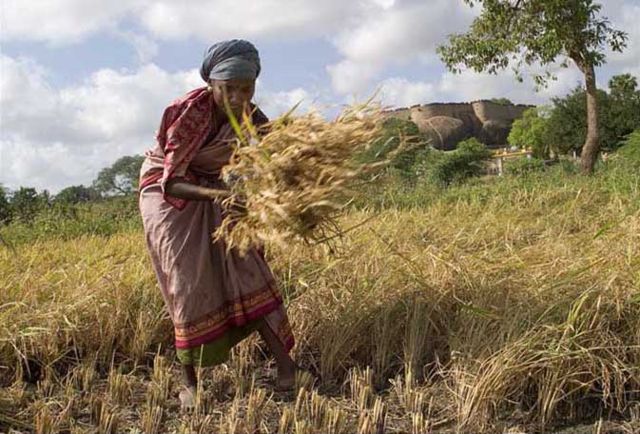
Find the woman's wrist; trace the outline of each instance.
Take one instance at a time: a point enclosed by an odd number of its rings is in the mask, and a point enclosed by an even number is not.
[[[165,190],[168,195],[181,199],[192,200],[221,200],[229,196],[229,192],[225,190],[210,188],[192,184],[191,183],[176,179],[168,183]]]
[[[206,189],[206,193],[210,200],[222,200],[230,196],[230,192],[226,190],[213,189],[209,188],[204,188]]]

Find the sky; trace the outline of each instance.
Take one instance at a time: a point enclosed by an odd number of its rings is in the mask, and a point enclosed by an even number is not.
[[[581,83],[581,75],[574,66],[566,69],[554,68],[558,79],[537,93],[531,79],[518,84],[509,70],[496,76],[468,72],[457,75],[448,73],[434,51],[450,34],[464,32],[478,12],[459,0],[176,0],[1,0],[0,5],[0,185],[13,190],[23,185],[54,193],[67,186],[92,183],[100,169],[107,167],[121,156],[140,154],[152,146],[163,108],[182,94],[203,84],[197,72],[206,48],[217,41],[233,38],[249,39],[259,48],[263,69],[258,81],[255,100],[268,116],[274,117],[301,101],[301,111],[314,107],[328,111],[375,94],[385,106],[398,107],[435,102],[458,102],[505,96],[516,103],[545,104],[554,96],[562,96]],[[616,28],[629,32],[629,44],[624,53],[609,53],[607,65],[597,70],[599,86],[605,87],[612,74],[629,73],[640,76],[640,0],[602,0],[604,13]]]

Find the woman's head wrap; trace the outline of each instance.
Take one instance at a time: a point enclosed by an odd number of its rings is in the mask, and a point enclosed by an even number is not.
[[[259,55],[255,46],[251,43],[245,40],[234,39],[217,43],[211,46],[205,53],[204,59],[200,70],[200,74],[203,80],[207,82],[211,79],[221,80],[240,79],[257,79],[261,69]]]

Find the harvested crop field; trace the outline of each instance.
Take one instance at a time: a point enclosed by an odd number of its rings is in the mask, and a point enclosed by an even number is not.
[[[637,432],[640,428],[640,222],[640,179],[638,175],[611,169],[590,178],[553,171],[519,178],[486,179],[446,190],[406,189],[391,183],[364,206],[356,207],[344,217],[344,227],[369,220],[349,233],[334,252],[302,245],[271,246],[268,253],[286,298],[297,341],[294,357],[320,379],[315,383],[301,377],[298,391],[287,395],[273,392],[273,370],[256,335],[239,345],[228,364],[200,371],[203,393],[194,414],[180,414],[176,397],[180,378],[172,347],[172,330],[146,253],[142,232],[129,229],[107,236],[88,235],[66,239],[51,237],[0,249],[0,431],[40,432],[317,433],[553,432],[581,425],[579,432]]]

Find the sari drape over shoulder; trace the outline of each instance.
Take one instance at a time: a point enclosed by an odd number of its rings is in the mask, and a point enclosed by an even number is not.
[[[167,195],[164,188],[169,180],[178,177],[195,184],[220,189],[226,188],[220,177],[222,167],[227,164],[232,154],[235,134],[228,123],[215,130],[212,126],[213,99],[205,87],[190,93],[167,108],[162,119],[155,147],[147,153],[141,171],[140,207],[149,253],[175,332],[175,343],[181,363],[210,365],[227,360],[229,349],[252,331],[257,320],[263,319],[288,351],[293,347],[293,336],[273,274],[260,251],[252,249],[243,258],[234,250],[227,252],[223,241],[213,241],[212,235],[225,216],[220,205],[212,201],[181,200]],[[259,110],[254,109],[254,124],[266,123],[266,118]]]

